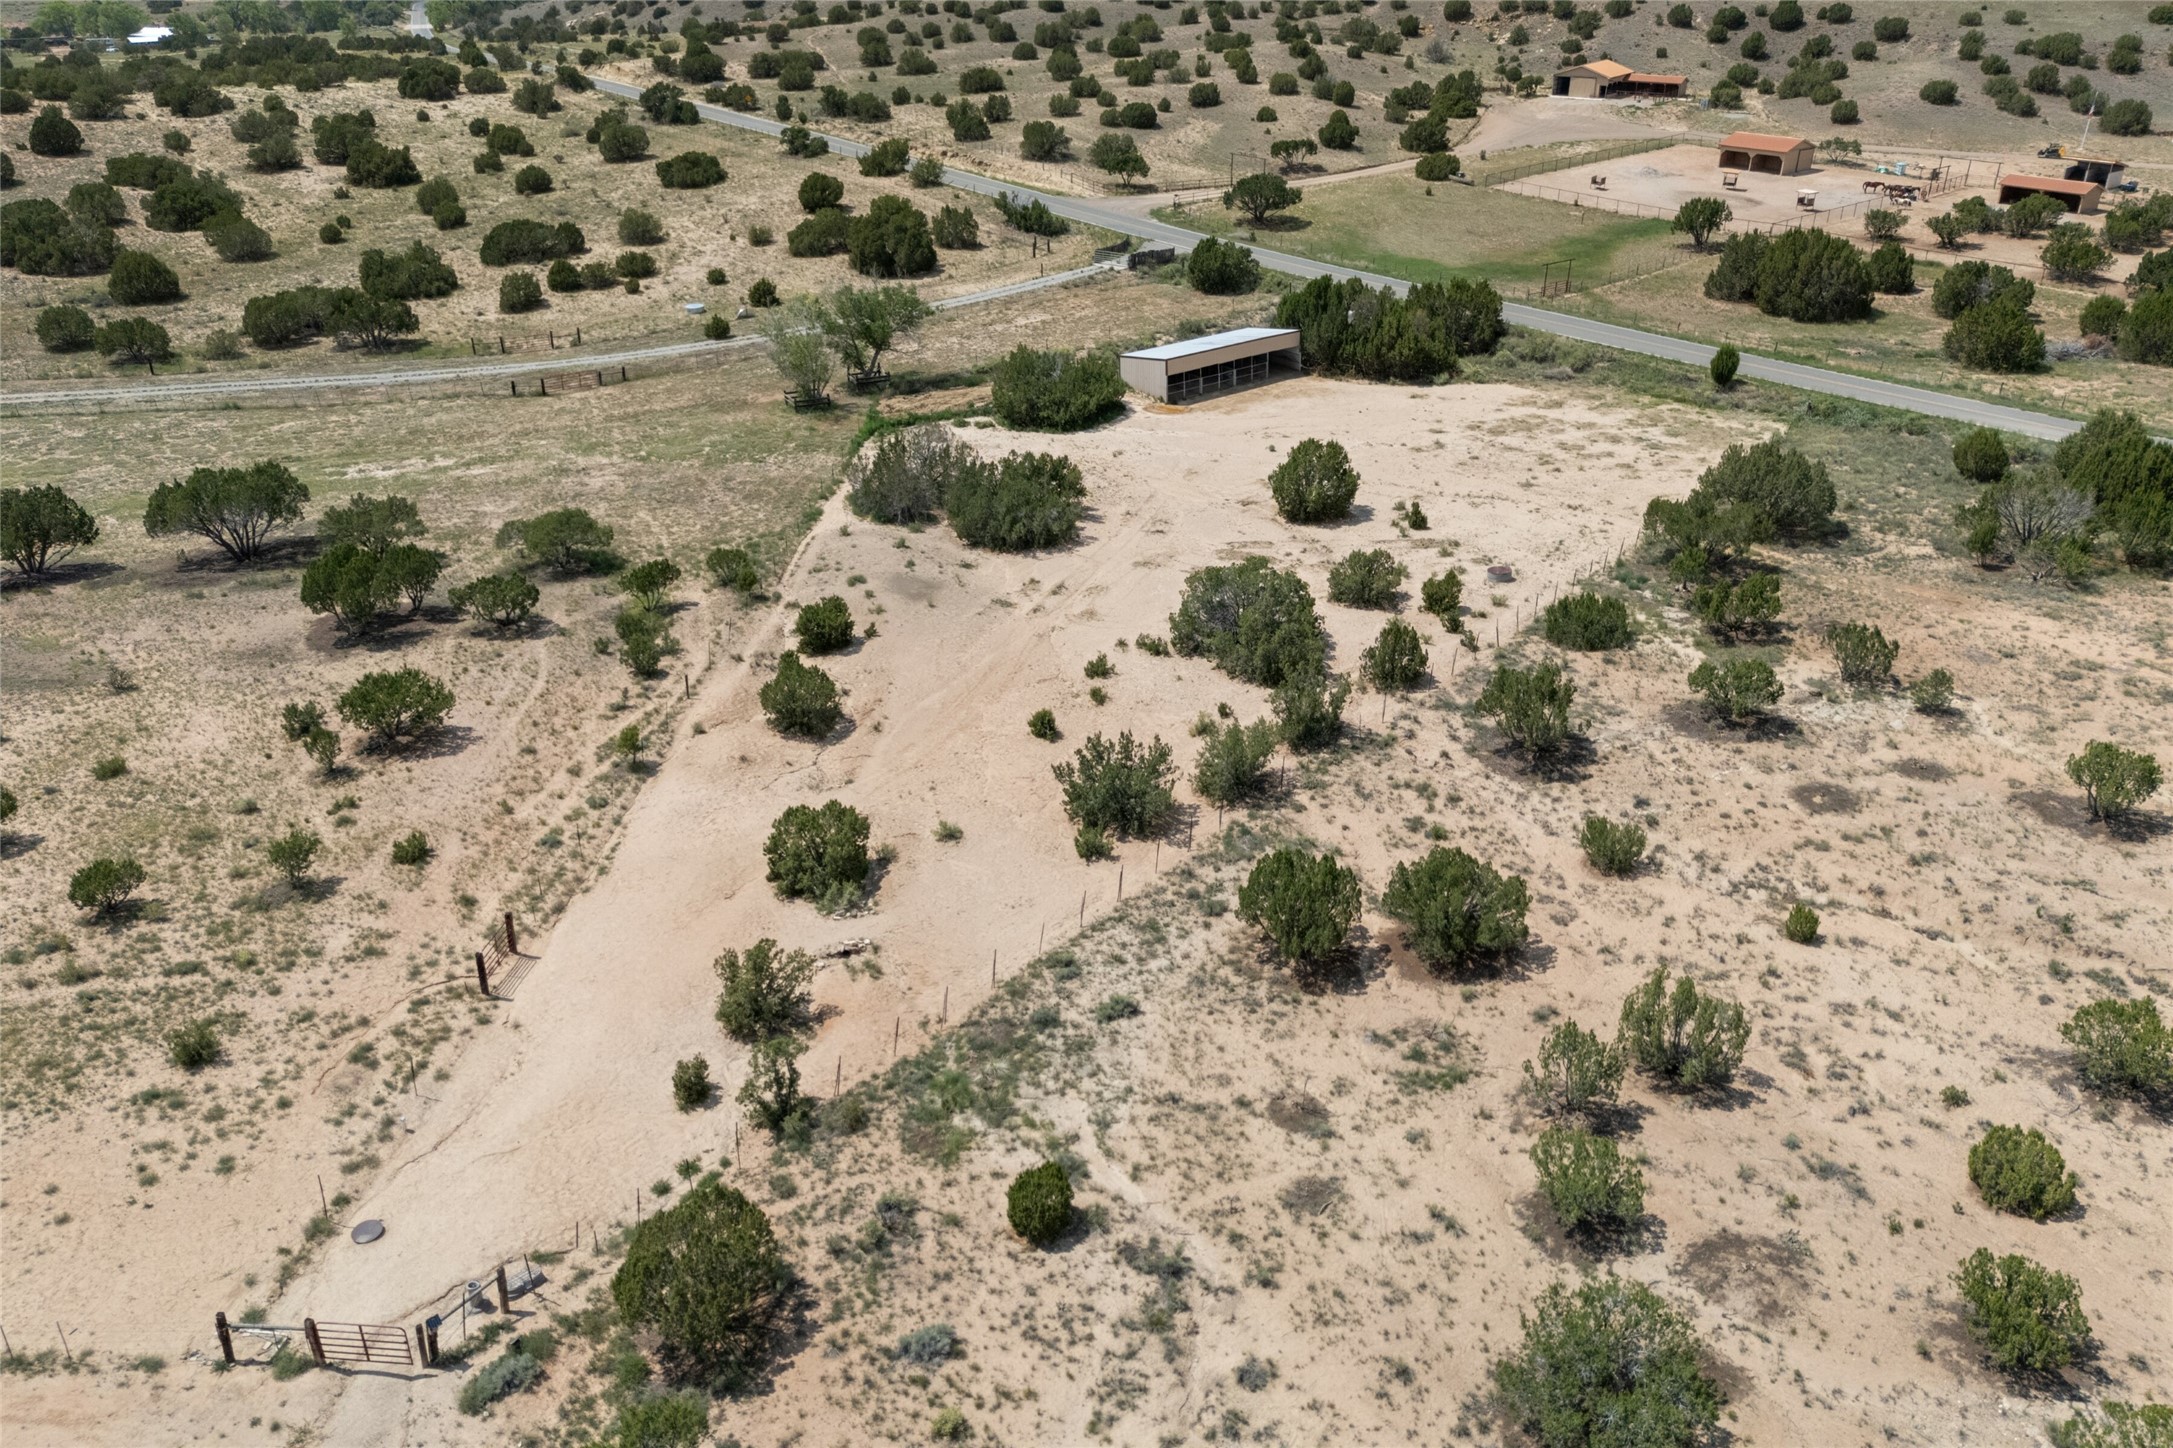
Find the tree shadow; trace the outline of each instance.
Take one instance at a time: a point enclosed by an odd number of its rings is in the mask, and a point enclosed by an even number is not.
[[[1582,733],[1572,733],[1556,748],[1543,754],[1534,754],[1509,739],[1495,725],[1487,725],[1487,740],[1480,752],[1481,759],[1492,769],[1511,778],[1537,779],[1550,783],[1580,783],[1588,779],[1597,759],[1596,746]]]
[[[1663,1219],[1646,1212],[1633,1221],[1609,1226],[1583,1225],[1574,1229],[1565,1228],[1542,1193],[1535,1189],[1513,1200],[1510,1206],[1519,1219],[1521,1234],[1550,1259],[1558,1263],[1587,1267],[1603,1261],[1616,1261],[1665,1251],[1669,1231]]]
[[[53,563],[40,574],[24,574],[12,571],[0,577],[0,593],[31,592],[73,585],[84,585],[118,576],[126,571],[123,565],[103,559]]]
[[[43,843],[46,836],[34,833],[0,832],[0,860],[11,859],[26,855]]]
[[[362,754],[385,758],[428,760],[447,758],[460,754],[478,738],[475,730],[463,725],[443,725],[427,734],[408,739],[386,742],[372,741],[356,752]]]
[[[175,565],[174,576],[180,576],[211,572],[235,574],[256,570],[301,567],[320,552],[319,541],[314,534],[281,535],[266,541],[254,558],[237,561],[223,550],[214,546],[203,552],[183,554]]]
[[[2162,838],[2173,833],[2173,816],[2151,811],[2131,810],[2125,813],[2101,821],[2108,835],[2124,842],[2140,843]]]

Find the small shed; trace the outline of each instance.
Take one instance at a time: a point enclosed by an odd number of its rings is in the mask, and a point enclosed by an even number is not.
[[[2123,189],[2125,164],[2122,160],[2112,158],[2069,155],[2064,158],[2066,162],[2063,172],[2064,179],[2097,183],[2107,189]]]
[[[1743,131],[1732,134],[1722,141],[1719,148],[1719,165],[1721,169],[1747,171],[1777,175],[1799,175],[1810,169],[1815,147],[1805,139]]]
[[[1639,96],[1680,97],[1688,81],[1686,76],[1636,72],[1629,67],[1613,60],[1602,59],[1562,68],[1555,73],[1552,92],[1557,97],[1582,98],[1615,98]]]
[[[1165,402],[1188,401],[1248,384],[1270,380],[1277,372],[1294,374],[1303,372],[1299,331],[1286,328],[1247,327],[1126,353],[1120,357],[1120,372],[1128,387]]]
[[[2002,177],[1999,182],[1998,205],[2007,206],[2028,195],[2047,195],[2060,202],[2070,213],[2093,214],[2097,212],[2103,189],[2102,185],[2093,181],[2011,174]]]

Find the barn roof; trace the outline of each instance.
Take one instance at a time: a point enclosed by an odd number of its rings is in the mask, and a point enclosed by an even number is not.
[[[1749,151],[1760,153],[1785,154],[1801,149],[1812,149],[1812,143],[1800,138],[1744,131],[1740,131],[1730,135],[1720,142],[1720,149]]]
[[[1300,334],[1296,329],[1257,327],[1246,327],[1125,353],[1123,356],[1167,361],[1235,345],[1273,338],[1286,338],[1295,343]]]
[[[2015,186],[2051,194],[2084,197],[2102,191],[2102,186],[2095,182],[2010,173],[2000,178],[2000,186]]]

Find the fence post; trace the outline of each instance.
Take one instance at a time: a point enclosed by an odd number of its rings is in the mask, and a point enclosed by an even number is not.
[[[627,368],[623,364],[619,369],[622,383],[628,380]]]
[[[440,1348],[438,1335],[441,1319],[435,1314],[425,1320],[422,1328],[427,1338],[427,1362],[434,1367],[440,1358]]]
[[[322,1367],[328,1364],[316,1324],[312,1318],[305,1318],[303,1324],[305,1338],[316,1365]]]
[[[518,384],[517,379],[508,381],[511,395],[517,397],[518,395]]]
[[[547,378],[538,377],[538,395],[547,396]]]
[[[507,350],[505,340],[501,335],[498,340],[499,351],[501,355],[505,354]]]
[[[574,332],[572,345],[578,346],[581,342],[581,331],[577,325]]]
[[[601,388],[604,386],[603,372],[599,368],[595,374],[596,387]]]
[[[512,954],[518,954],[515,933],[513,912],[505,911],[504,916],[505,939],[507,951]]]
[[[488,972],[484,952],[479,950],[475,954],[475,962],[479,991],[486,998],[490,996],[490,988]]]
[[[215,1315],[215,1330],[225,1363],[231,1365],[237,1361],[227,1318],[223,1311],[217,1311]]]
[[[504,1265],[502,1261],[498,1266],[496,1272],[496,1279],[499,1292],[501,1311],[510,1314],[510,1293]]]

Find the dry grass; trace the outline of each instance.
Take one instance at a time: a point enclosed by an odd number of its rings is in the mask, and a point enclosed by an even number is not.
[[[416,208],[413,188],[334,195],[344,173],[313,164],[285,173],[254,174],[226,129],[233,115],[181,122],[146,105],[147,118],[86,124],[88,154],[63,160],[22,156],[18,196],[63,197],[73,183],[102,178],[104,158],[136,151],[159,153],[162,132],[176,126],[193,136],[190,162],[221,174],[245,200],[246,214],[272,234],[279,255],[260,263],[224,264],[197,233],[161,233],[133,220],[121,230],[122,245],[155,253],[178,271],[187,297],[143,312],[169,329],[178,350],[195,355],[213,330],[237,331],[247,298],[301,284],[353,285],[363,249],[402,250],[417,239],[440,252],[460,275],[461,288],[443,299],[415,301],[421,341],[407,356],[468,356],[473,343],[492,351],[500,337],[524,352],[567,343],[578,327],[585,343],[698,338],[702,320],[682,311],[689,301],[731,317],[755,279],[767,276],[784,295],[862,282],[842,257],[797,259],[787,255],[783,237],[802,217],[796,188],[813,168],[841,177],[851,209],[883,193],[905,194],[929,212],[943,204],[969,206],[980,216],[981,248],[939,252],[940,271],[915,283],[931,300],[1086,263],[1097,238],[1079,230],[1036,257],[987,202],[945,189],[918,191],[901,178],[869,180],[841,157],[811,163],[787,156],[773,141],[725,126],[651,127],[651,159],[616,165],[602,162],[582,134],[605,102],[594,93],[564,97],[566,108],[545,121],[514,112],[502,96],[469,96],[429,108],[428,124],[384,82],[286,98],[302,116],[305,158],[308,117],[336,110],[372,108],[387,144],[411,146],[422,176],[452,178],[469,217],[465,227],[442,233]],[[506,219],[571,220],[584,229],[591,262],[618,257],[617,218],[628,208],[647,209],[665,223],[666,241],[650,250],[661,269],[636,295],[615,289],[546,294],[546,307],[510,317],[498,312],[498,282],[511,268],[484,267],[476,254],[491,225]],[[116,371],[92,353],[56,356],[40,350],[31,331],[40,307],[63,301],[101,313],[109,306],[103,277],[55,278],[0,273],[0,375],[11,379],[108,376]],[[483,146],[466,129],[475,117],[522,126],[556,185],[552,193],[515,196],[511,176],[526,161],[511,157],[503,174],[475,175],[470,160]],[[190,355],[183,367],[208,374],[335,367],[333,343],[323,341],[220,363]],[[708,150],[722,158],[729,180],[707,191],[662,189],[652,163],[685,150]],[[355,222],[345,244],[326,246],[317,229],[338,214]],[[758,248],[747,239],[752,224],[770,226],[776,240]],[[723,267],[729,282],[713,287],[705,278],[712,267]],[[145,193],[123,191],[138,219]]]
[[[1948,324],[1931,311],[1931,288],[1942,268],[1920,259],[1916,273],[1920,290],[1910,296],[1877,296],[1873,321],[1818,326],[1765,315],[1751,305],[1712,302],[1702,294],[1710,260],[1697,259],[1661,272],[1555,300],[1549,305],[1612,322],[1715,343],[1731,342],[1743,349],[2079,418],[2103,407],[2131,409],[2160,427],[2173,420],[2166,369],[2108,359],[2056,363],[2039,373],[2008,377],[1979,372],[1954,364],[1940,349]],[[2094,292],[2039,283],[2033,309],[2049,341],[2073,340],[2078,335],[2080,310]]]

